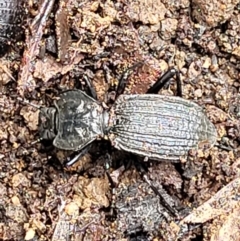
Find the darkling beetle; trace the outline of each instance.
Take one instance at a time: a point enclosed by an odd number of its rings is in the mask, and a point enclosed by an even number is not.
[[[66,165],[71,165],[76,162],[94,140],[100,138],[107,137],[115,148],[135,154],[141,155],[156,160],[167,160],[176,161],[182,156],[187,155],[188,151],[194,148],[197,148],[200,143],[207,143],[213,146],[217,139],[217,133],[215,127],[209,120],[200,106],[193,102],[181,98],[182,94],[181,83],[179,73],[173,68],[169,69],[145,94],[123,95],[126,84],[130,72],[140,64],[138,63],[123,73],[116,92],[117,99],[110,109],[106,109],[103,105],[96,100],[96,94],[93,88],[90,88],[93,98],[80,90],[70,90],[62,93],[54,103],[54,107],[41,107],[39,117],[39,128],[40,140],[53,140],[53,145],[59,149],[75,151],[81,151],[75,158],[69,161]],[[176,74],[178,96],[166,96],[157,94],[160,89]]]

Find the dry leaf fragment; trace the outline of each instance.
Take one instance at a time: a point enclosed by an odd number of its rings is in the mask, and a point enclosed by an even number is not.
[[[182,220],[182,223],[203,223],[207,221],[215,218],[220,215],[228,213],[231,213],[240,202],[239,196],[240,190],[240,178],[237,178],[224,187],[219,191],[211,198],[195,210]]]

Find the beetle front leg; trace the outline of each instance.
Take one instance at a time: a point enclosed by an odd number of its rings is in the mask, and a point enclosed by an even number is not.
[[[72,166],[74,164],[83,156],[89,151],[92,145],[92,143],[91,143],[85,147],[77,154],[71,159],[66,161],[65,166],[68,167]]]
[[[171,68],[157,80],[153,86],[148,89],[147,93],[150,94],[157,94],[163,87],[166,83],[170,81],[173,76],[176,75],[177,89],[177,96],[183,97],[182,96],[182,86],[179,71],[174,68]]]

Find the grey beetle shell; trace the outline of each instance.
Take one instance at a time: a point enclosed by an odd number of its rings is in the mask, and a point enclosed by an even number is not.
[[[183,99],[179,97],[147,94],[141,95],[120,95],[112,108],[112,113],[110,116],[110,126],[109,137],[114,146],[118,149],[123,150],[145,156],[155,160],[163,159],[178,160],[180,156],[185,155],[190,149],[195,148],[202,142],[208,142],[211,146],[215,144],[217,137],[216,129],[203,112],[202,108],[193,102]]]
[[[0,0],[0,54],[4,54],[6,51],[7,45],[12,41],[18,40],[21,35],[22,35],[23,31],[22,27],[21,25],[25,16],[25,12],[24,7],[25,0]]]
[[[100,103],[99,103],[80,90],[73,90],[61,94],[59,100],[55,101],[56,112],[49,108],[45,108],[40,111],[44,112],[40,116],[40,134],[43,139],[54,139],[53,143],[57,148],[67,150],[80,150],[99,137],[107,136],[114,146],[118,149],[130,152],[158,160],[177,160],[182,156],[186,155],[190,149],[197,148],[199,144],[207,142],[211,146],[215,144],[217,137],[217,133],[214,126],[205,115],[202,108],[196,104],[192,102],[178,97],[149,94],[137,95],[120,95],[115,103],[110,110],[104,110]],[[45,135],[48,131],[52,135]],[[56,133],[53,137],[54,130]]]

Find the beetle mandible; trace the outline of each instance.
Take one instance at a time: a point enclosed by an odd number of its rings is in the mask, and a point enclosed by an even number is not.
[[[217,139],[217,133],[214,126],[207,117],[201,107],[195,103],[181,98],[181,81],[178,73],[173,67],[165,74],[148,90],[147,94],[142,94],[126,95],[122,94],[126,84],[126,80],[121,80],[118,87],[117,92],[118,97],[110,109],[105,109],[101,103],[80,90],[70,90],[61,94],[58,100],[55,101],[53,107],[43,107],[40,109],[39,120],[40,125],[39,130],[41,139],[53,140],[53,145],[59,149],[77,151],[82,150],[98,138],[108,137],[112,144],[115,148],[150,158],[156,160],[168,160],[175,161],[187,154],[190,149],[197,148],[200,143],[209,143],[212,147]],[[156,94],[175,73],[177,77],[177,84],[178,96],[167,96]]]

